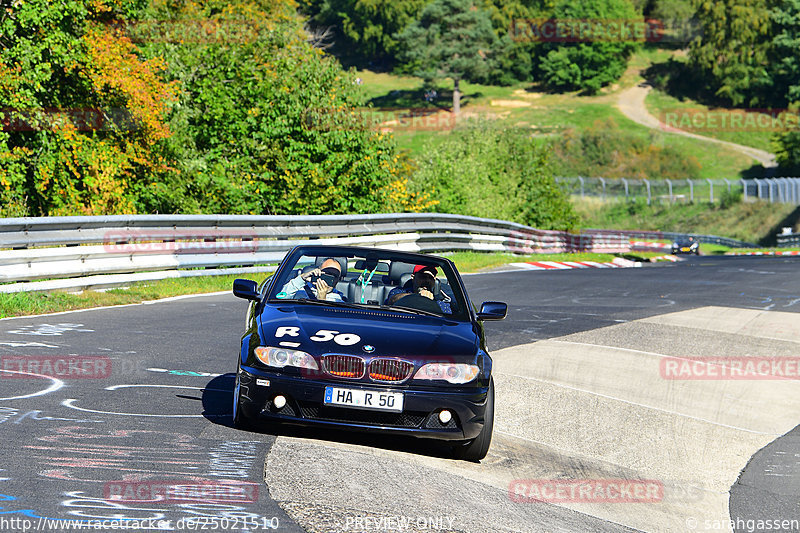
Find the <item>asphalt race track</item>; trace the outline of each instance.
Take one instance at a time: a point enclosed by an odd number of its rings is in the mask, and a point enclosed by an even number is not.
[[[757,531],[758,521],[788,521],[784,531],[798,531],[800,516],[800,383],[795,379],[686,379],[667,372],[669,361],[698,357],[732,360],[778,360],[796,368],[800,336],[800,258],[698,257],[680,263],[639,268],[501,272],[464,276],[472,301],[508,301],[510,314],[505,321],[487,324],[488,344],[494,355],[497,405],[494,439],[488,456],[480,465],[452,460],[440,447],[421,441],[356,434],[283,429],[275,433],[237,431],[230,426],[232,378],[247,303],[228,294],[175,299],[148,304],[0,321],[0,531],[74,531],[77,527],[48,520],[138,521],[136,530],[299,531],[526,531]],[[545,490],[577,481],[598,488],[628,487],[627,497]],[[178,483],[184,490],[165,491]]]

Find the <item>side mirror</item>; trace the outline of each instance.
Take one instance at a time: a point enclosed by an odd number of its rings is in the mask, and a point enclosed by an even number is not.
[[[260,297],[257,284],[255,281],[246,279],[235,279],[233,283],[233,294],[238,297],[249,300],[258,300]]]
[[[503,302],[499,302],[487,301],[482,304],[479,312],[477,315],[478,320],[500,320],[505,318],[507,314],[507,304]]]

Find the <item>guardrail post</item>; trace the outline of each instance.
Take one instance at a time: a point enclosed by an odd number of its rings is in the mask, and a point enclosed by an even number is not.
[[[605,199],[606,189],[606,184],[605,179],[601,177],[599,179],[601,183],[602,189],[602,199]]]
[[[647,179],[643,179],[647,189],[647,204],[651,206],[651,190],[649,181]]]
[[[670,204],[672,204],[674,200],[673,199],[673,190],[671,180],[667,179],[666,180],[668,186],[669,194],[669,200]]]
[[[623,182],[625,190],[625,195],[627,201],[629,194],[628,182],[627,179],[623,178],[621,178],[622,183]]]
[[[794,203],[796,204],[800,204],[800,178],[794,177],[793,179],[792,177],[794,188]]]
[[[584,178],[580,176],[578,176],[578,180],[580,181],[580,195],[583,200],[584,197]]]
[[[769,189],[769,199],[770,203],[774,203],[773,183],[773,179],[766,179]]]
[[[690,202],[692,203],[694,202],[693,183],[691,179],[687,179],[687,181],[690,187]]]
[[[743,191],[743,201],[745,201],[746,202],[748,198],[747,185],[746,181],[744,179],[740,179],[742,180],[739,180],[742,185]]]
[[[726,183],[728,192],[730,195],[731,191],[731,184],[729,180],[723,178],[723,181]]]
[[[710,179],[705,180],[709,183],[710,189],[710,195],[709,199],[710,203],[713,203],[714,201],[713,188],[713,183]]]

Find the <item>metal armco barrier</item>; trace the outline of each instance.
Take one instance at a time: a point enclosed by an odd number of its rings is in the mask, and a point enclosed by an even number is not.
[[[779,234],[777,237],[777,247],[785,247],[796,246],[800,245],[800,233],[789,233],[787,234]]]
[[[800,178],[790,177],[752,179],[684,179],[678,180],[662,179],[594,178],[577,176],[579,177],[557,177],[556,181],[572,195],[583,197],[620,198],[630,199],[643,198],[649,204],[655,202],[666,203],[704,201],[711,202],[720,201],[724,191],[741,193],[743,201],[763,200],[775,203],[788,203],[800,205]]]
[[[584,231],[585,234],[596,234],[607,235],[616,233],[630,239],[656,239],[673,241],[692,237],[697,241],[701,243],[716,244],[736,248],[754,248],[759,246],[755,244],[734,239],[712,235],[692,234],[669,232],[652,231],[630,230],[611,230],[589,229]]]
[[[505,221],[447,214],[379,214],[373,215],[308,216],[164,215],[122,215],[116,216],[17,218],[0,219],[0,292],[95,288],[125,285],[132,282],[178,277],[269,272],[294,245],[311,243],[379,247],[422,252],[476,251],[526,254],[586,251],[615,253],[631,251],[628,238],[617,232],[607,234],[600,232],[576,234],[538,229]]]

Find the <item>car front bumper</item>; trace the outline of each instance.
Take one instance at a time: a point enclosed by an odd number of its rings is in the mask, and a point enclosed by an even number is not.
[[[487,394],[487,387],[477,387],[467,392],[454,392],[446,390],[423,390],[406,387],[388,388],[371,386],[367,383],[317,380],[274,373],[243,365],[239,375],[239,407],[247,418],[255,422],[272,420],[283,423],[307,426],[326,427],[391,434],[404,434],[416,437],[455,441],[472,439],[478,436],[483,426]],[[404,396],[403,409],[401,413],[328,406],[322,403],[326,386],[394,392],[402,392]],[[443,408],[453,412],[453,418],[446,426],[439,421],[438,414]],[[273,399],[277,394],[287,397],[287,403],[281,410],[273,406]]]

